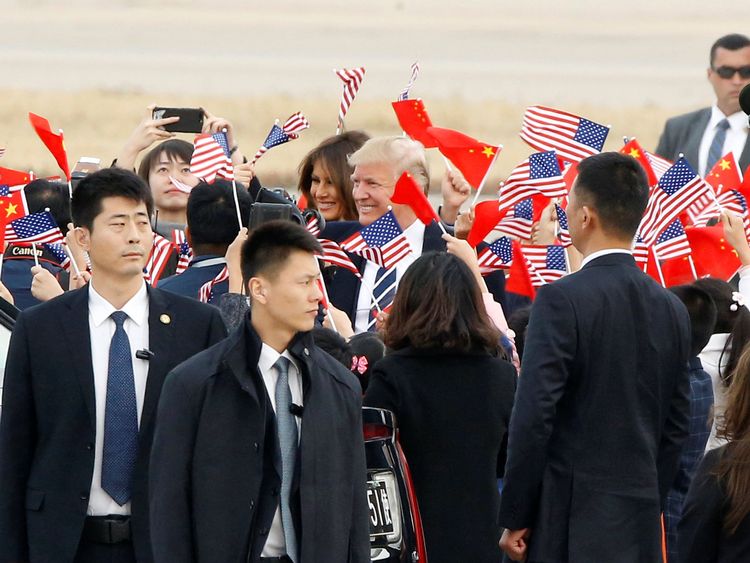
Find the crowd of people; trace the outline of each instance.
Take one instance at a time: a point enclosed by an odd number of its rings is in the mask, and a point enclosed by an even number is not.
[[[708,276],[665,289],[632,256],[654,186],[640,160],[615,151],[582,158],[567,193],[534,215],[528,238],[514,236],[511,249],[533,246],[564,248],[564,277],[520,293],[523,255],[513,251],[503,268],[489,268],[477,257],[494,243],[491,233],[476,245],[469,242],[480,213],[468,203],[472,188],[459,166],[447,167],[440,180],[442,204],[429,212],[395,194],[405,176],[426,196],[431,181],[423,144],[404,135],[375,137],[349,130],[321,141],[300,163],[297,190],[267,190],[241,149],[230,121],[204,111],[203,134],[224,133],[233,179],[204,179],[192,174],[193,144],[164,129],[179,117],[155,118],[151,106],[110,166],[84,176],[73,186],[39,178],[20,188],[27,214],[49,213],[61,230],[62,246],[21,239],[6,244],[0,270],[0,296],[19,310],[6,363],[0,419],[0,562],[234,561],[311,563],[370,562],[362,405],[393,411],[416,493],[430,563],[517,561],[539,562],[746,561],[750,557],[750,254],[744,217],[723,209],[709,221],[719,225],[741,266],[731,280]],[[714,106],[668,121],[656,153],[672,161],[682,156],[704,175],[729,151],[743,169],[750,165],[747,116],[739,110],[739,94],[750,82],[750,38],[735,34],[720,38],[711,49],[708,76],[717,96]]]

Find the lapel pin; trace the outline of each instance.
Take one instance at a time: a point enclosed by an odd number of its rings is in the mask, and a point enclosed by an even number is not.
[[[162,314],[159,318],[161,322],[161,323],[166,325],[171,323],[171,317],[167,314]]]

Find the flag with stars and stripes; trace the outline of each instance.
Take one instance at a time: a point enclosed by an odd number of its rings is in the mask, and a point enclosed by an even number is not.
[[[408,99],[410,90],[419,75],[420,69],[418,61],[415,61],[411,66],[411,72],[410,77],[408,83],[399,95],[398,100],[403,101]]]
[[[409,244],[392,211],[388,212],[341,243],[342,248],[350,252],[361,256],[389,270],[411,252]]]
[[[513,259],[512,240],[506,236],[502,236],[489,245],[478,254],[477,258],[480,271],[482,275],[487,275],[499,269],[504,269],[511,266]]]
[[[221,132],[212,134],[201,134],[196,136],[194,142],[194,148],[190,164],[190,173],[208,183],[213,183],[217,175],[228,180],[234,180],[234,173],[226,133]]]
[[[525,142],[538,151],[544,151],[555,150],[560,157],[571,162],[578,162],[584,158],[601,152],[609,131],[608,127],[570,113],[543,106],[532,106],[527,108],[524,114],[520,136]]]
[[[339,244],[334,241],[327,239],[318,239],[319,242],[323,251],[321,257],[323,261],[347,269],[361,279],[361,275],[358,269],[347,253],[343,250]]]
[[[529,198],[515,205],[498,223],[494,228],[493,231],[504,235],[516,237],[523,239],[530,239],[533,221],[533,200]]]
[[[647,159],[657,179],[660,179],[673,164],[673,163],[666,159],[660,156],[655,154],[648,151],[644,151]]]
[[[214,278],[203,284],[199,290],[199,301],[203,303],[208,303],[212,302],[214,295],[214,290],[215,286],[229,279],[229,275],[227,266],[224,266],[222,269]]]
[[[153,243],[144,271],[144,277],[147,283],[156,286],[163,273],[164,270],[174,249],[173,243],[164,237],[155,232],[153,234]]]
[[[499,196],[501,209],[513,206],[517,203],[538,193],[550,198],[562,197],[567,195],[567,189],[555,151],[547,151],[532,154],[512,171],[501,187]]]
[[[690,256],[691,248],[683,226],[679,219],[675,219],[667,228],[665,231],[660,234],[655,243],[653,248],[656,256],[659,260],[664,260],[686,256]]]
[[[684,157],[681,157],[659,180],[658,184],[652,191],[638,231],[644,242],[648,245],[653,245],[657,238],[682,212],[686,210],[701,197],[712,191],[709,185],[693,170]]]
[[[566,212],[559,204],[555,204],[556,215],[559,227],[558,238],[562,246],[567,247],[572,244]]]
[[[343,88],[338,115],[337,130],[338,135],[344,128],[344,119],[351,105],[364,78],[365,72],[364,66],[352,69],[334,69],[334,72],[343,83]]]
[[[64,243],[45,243],[44,246],[55,258],[60,266],[65,270],[69,270],[71,263],[70,258],[64,247]]]
[[[178,260],[175,272],[175,275],[180,274],[186,270],[192,258],[193,254],[192,249],[189,245],[184,231],[180,229],[173,229],[172,234],[172,241],[177,249],[178,255]]]
[[[309,128],[309,121],[301,112],[297,112],[289,117],[283,125],[279,126],[278,121],[273,125],[266,139],[254,156],[252,163],[254,163],[264,154],[270,149],[277,146],[298,138],[300,131]]]
[[[310,233],[317,238],[321,231],[318,217],[315,215],[311,215],[306,221],[305,226],[306,230]]]
[[[565,251],[564,247],[557,245],[546,246],[542,245],[535,245],[531,246],[521,246],[521,250],[524,255],[532,267],[535,274],[532,277],[532,283],[536,288],[546,283],[550,283],[562,277],[567,274],[567,264]]]
[[[5,228],[5,243],[20,242],[47,243],[62,243],[65,239],[54,218],[49,211],[36,212],[14,220],[7,224]]]
[[[640,236],[637,236],[633,244],[632,250],[632,254],[637,264],[644,266],[648,263],[649,253],[649,248],[643,241]]]

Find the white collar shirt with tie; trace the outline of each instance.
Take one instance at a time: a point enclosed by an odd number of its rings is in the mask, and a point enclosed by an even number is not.
[[[729,124],[720,157],[722,157],[731,151],[738,163],[745,146],[748,136],[748,116],[742,111],[737,112],[729,116],[725,116],[715,103],[711,109],[711,115],[700,144],[698,153],[699,157],[698,167],[698,171],[704,178],[710,170],[706,170],[708,157],[709,149],[716,133],[718,124],[725,118]]]

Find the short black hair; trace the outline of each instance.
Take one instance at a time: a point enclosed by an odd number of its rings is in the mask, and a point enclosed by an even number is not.
[[[320,244],[314,236],[303,227],[293,221],[275,220],[261,225],[251,232],[241,251],[241,268],[243,279],[243,285],[247,285],[249,280],[261,273],[271,276],[275,276],[278,270],[286,261],[291,253],[296,250],[313,254],[322,252]]]
[[[44,179],[35,179],[24,187],[24,194],[28,207],[29,213],[38,213],[48,209],[60,228],[63,234],[67,234],[68,228],[68,224],[71,220],[70,198],[68,186],[59,182],[55,182]]]
[[[238,234],[239,230],[232,183],[225,180],[216,180],[212,185],[202,181],[191,191],[187,204],[187,223],[191,242],[194,247],[201,244],[214,244],[227,245],[231,244]],[[247,225],[252,201],[250,196],[242,184],[237,183],[237,196],[242,224]]]
[[[678,297],[687,308],[691,324],[691,340],[690,353],[691,357],[697,356],[705,347],[714,331],[718,314],[717,306],[709,293],[693,285],[681,285],[672,287],[670,291]]]
[[[73,193],[71,204],[71,209],[74,225],[92,230],[95,218],[102,212],[102,200],[111,197],[122,197],[138,203],[144,202],[150,217],[153,212],[153,199],[151,191],[144,181],[131,171],[113,167],[103,169],[88,175],[79,182]]]
[[[603,231],[630,238],[634,237],[645,211],[649,194],[648,180],[643,167],[634,158],[615,152],[605,152],[583,159],[578,165],[578,173],[575,183],[576,195],[582,199],[581,203],[594,208],[601,219]]]
[[[181,160],[186,163],[190,163],[194,148],[192,144],[182,139],[170,139],[157,145],[146,154],[142,160],[138,168],[138,174],[148,185],[150,170],[164,152],[169,160]]]
[[[750,45],[750,38],[742,34],[733,33],[724,36],[718,39],[712,46],[710,52],[710,66],[713,70],[713,67],[716,51],[719,48],[735,51],[741,49]]]

